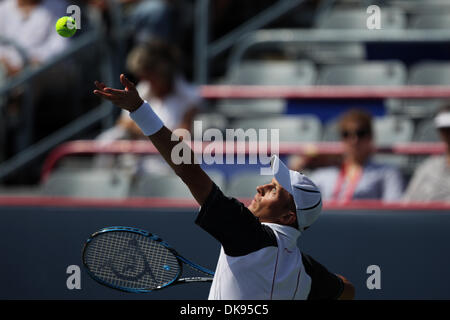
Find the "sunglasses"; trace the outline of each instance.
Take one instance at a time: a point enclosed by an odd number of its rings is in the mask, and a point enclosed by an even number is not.
[[[360,139],[368,137],[370,134],[371,133],[367,130],[363,129],[359,129],[354,131],[344,130],[341,133],[341,137],[344,139],[348,139],[349,137],[353,137],[355,136]]]

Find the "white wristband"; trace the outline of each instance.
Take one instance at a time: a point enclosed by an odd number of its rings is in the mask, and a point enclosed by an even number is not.
[[[130,114],[131,119],[135,121],[145,135],[148,136],[153,134],[160,130],[164,125],[162,121],[158,116],[152,109],[148,103],[149,102],[145,101],[139,108],[132,112]]]

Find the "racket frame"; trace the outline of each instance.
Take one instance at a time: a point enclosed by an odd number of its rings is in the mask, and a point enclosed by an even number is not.
[[[146,293],[165,288],[171,285],[194,282],[211,282],[214,275],[214,272],[192,262],[180,255],[177,251],[161,238],[157,235],[141,229],[133,227],[121,226],[113,226],[111,227],[106,227],[99,230],[92,234],[86,241],[82,250],[82,262],[89,276],[99,283],[108,287],[126,292],[137,293]],[[167,249],[176,257],[179,267],[179,271],[173,279],[165,284],[152,289],[135,289],[114,285],[109,282],[103,280],[95,275],[89,268],[85,260],[85,252],[90,242],[97,236],[104,233],[112,232],[116,232],[118,231],[129,232],[139,234],[157,242]],[[193,268],[210,276],[211,277],[192,277],[180,278],[183,272],[183,263],[184,263]]]

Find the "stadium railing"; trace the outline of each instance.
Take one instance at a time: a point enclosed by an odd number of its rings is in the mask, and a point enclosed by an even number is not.
[[[42,169],[41,181],[45,181],[56,167],[59,161],[65,157],[71,156],[82,155],[115,154],[132,154],[139,155],[158,154],[158,152],[151,142],[147,141],[136,141],[128,140],[116,141],[106,144],[96,141],[80,140],[65,143],[56,148],[49,154],[44,163]],[[327,155],[337,155],[342,153],[343,148],[341,143],[337,142],[318,142],[310,143],[280,142],[277,147],[279,155],[300,155],[313,153]],[[445,151],[445,144],[440,142],[434,143],[417,143],[413,142],[380,147],[375,148],[376,153],[385,153],[403,155],[430,155],[443,154]],[[191,147],[195,153],[201,153],[207,145],[209,149],[220,150],[224,150],[224,154],[231,151],[235,154],[259,154],[260,150],[256,147],[251,147],[248,142],[196,142],[187,142]],[[270,155],[271,149],[270,142],[264,152]]]
[[[410,85],[404,86],[301,86],[270,86],[248,85],[205,85],[201,87],[201,95],[205,98],[212,99],[235,98],[270,98],[301,99],[371,99],[398,98],[415,98],[419,99],[438,98],[450,98],[450,86],[414,86]]]
[[[310,29],[265,29],[246,33],[241,37],[231,51],[228,61],[228,69],[242,61],[247,51],[254,46],[266,44],[276,45],[291,44],[326,43],[344,44],[345,43],[420,43],[424,44],[439,43],[446,43],[450,42],[450,30],[444,29],[427,30],[413,29],[385,30],[346,30]]]
[[[23,120],[21,133],[21,150],[11,158],[6,160],[0,164],[0,181],[4,178],[41,156],[59,144],[71,138],[75,135],[96,123],[103,123],[105,128],[113,123],[113,107],[111,103],[105,102],[94,108],[48,136],[35,143],[31,143],[33,139],[33,126],[34,104],[31,98],[33,94],[32,81],[37,79],[51,69],[67,60],[75,58],[82,52],[92,52],[98,49],[102,52],[104,58],[98,66],[98,68],[107,83],[115,83],[117,79],[113,79],[112,74],[110,56],[106,47],[106,43],[102,37],[103,33],[99,30],[93,30],[83,34],[75,40],[67,50],[55,56],[51,59],[43,64],[35,68],[26,68],[18,75],[4,82],[0,89],[0,97],[5,96],[14,89],[20,87],[25,87],[25,97],[21,111],[21,116]],[[0,103],[0,110],[2,111],[3,107]]]
[[[27,205],[40,206],[61,206],[65,207],[76,206],[93,206],[144,208],[193,208],[198,206],[193,199],[166,197],[89,198],[91,199],[72,197],[47,195],[29,196],[22,196],[2,195],[0,199],[0,205],[7,206]],[[118,141],[103,145],[96,141],[81,140],[64,143],[50,153],[45,162],[42,171],[42,183],[45,182],[63,159],[72,156],[92,156],[102,154],[127,154],[144,155],[157,154],[158,152],[150,141]],[[399,202],[387,203],[376,200],[359,200],[346,203],[334,202],[326,202],[323,208],[334,210],[345,209],[404,210],[439,209],[446,210],[450,209],[450,203],[435,202],[431,203],[407,203]],[[280,156],[309,153],[313,150],[318,154],[336,155],[342,153],[342,146],[340,142],[322,143],[285,143],[281,142],[278,149]],[[406,155],[435,155],[445,153],[445,145],[441,143],[407,143],[377,148],[375,152]],[[229,152],[248,155],[260,152],[257,148],[252,148],[245,142],[232,143],[233,149],[229,148]],[[215,142],[202,143],[197,142],[190,144],[195,152],[200,152],[208,145]],[[240,198],[247,205],[252,199]],[[265,151],[270,154],[270,148]],[[222,150],[227,150],[224,145]]]

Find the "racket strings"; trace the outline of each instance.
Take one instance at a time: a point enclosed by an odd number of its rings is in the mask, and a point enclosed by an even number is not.
[[[181,272],[180,266],[175,256],[165,247],[158,242],[136,233],[123,231],[119,232],[108,232],[100,234],[93,238],[85,249],[84,258],[85,264],[93,275],[103,282],[107,283],[120,288],[132,288],[138,290],[150,290],[161,287],[175,280]]]

